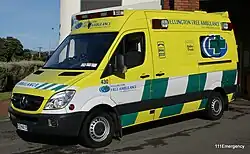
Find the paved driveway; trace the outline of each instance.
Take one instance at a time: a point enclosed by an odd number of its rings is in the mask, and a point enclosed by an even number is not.
[[[10,154],[8,153],[21,154],[66,154],[94,153],[98,154],[105,153],[115,153],[128,154],[132,153],[153,154],[211,154],[215,153],[228,154],[250,154],[250,103],[241,101],[239,101],[236,106],[231,104],[230,111],[227,111],[222,119],[218,121],[208,121],[197,118],[196,114],[190,114],[187,116],[182,116],[178,118],[174,118],[157,122],[152,124],[144,125],[144,129],[138,128],[140,127],[125,130],[125,135],[122,139],[122,141],[118,141],[114,140],[112,144],[105,148],[94,150],[85,148],[75,144],[73,139],[68,139],[62,138],[62,139],[50,137],[49,139],[45,137],[45,143],[48,143],[48,139],[52,144],[57,140],[61,141],[60,145],[52,145],[42,144],[44,139],[39,139],[39,143],[31,143],[21,140],[16,134],[14,127],[8,122],[0,122],[0,144],[1,154]]]

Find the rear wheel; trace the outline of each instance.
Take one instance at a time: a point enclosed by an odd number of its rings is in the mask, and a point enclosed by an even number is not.
[[[99,110],[97,111],[98,110],[91,112],[83,122],[83,126],[80,133],[80,142],[85,146],[91,148],[100,148],[109,145],[112,141],[114,134],[114,123],[112,118],[109,113],[105,113]]]
[[[224,112],[225,106],[225,101],[222,96],[219,92],[213,92],[209,98],[208,99],[207,107],[204,113],[205,117],[210,120],[217,120],[221,118]]]

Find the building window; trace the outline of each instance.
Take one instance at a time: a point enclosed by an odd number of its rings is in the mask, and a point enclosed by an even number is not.
[[[122,4],[122,0],[81,0],[81,11],[85,11],[99,9],[111,7],[121,6]]]
[[[175,1],[173,0],[169,0],[169,6],[170,10],[174,10],[174,6],[176,5],[174,5]]]
[[[161,0],[160,3],[161,1],[161,6],[163,10],[164,8],[164,1],[166,0]]]

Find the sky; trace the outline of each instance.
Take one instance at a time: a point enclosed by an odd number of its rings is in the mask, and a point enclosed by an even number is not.
[[[41,46],[43,51],[50,49],[54,49],[57,45],[59,41],[59,35],[60,13],[60,0],[0,0],[0,37],[4,37],[11,36],[16,38],[20,40],[23,45],[25,49],[37,50]]]

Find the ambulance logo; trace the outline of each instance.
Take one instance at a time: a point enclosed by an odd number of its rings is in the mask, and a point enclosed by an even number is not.
[[[76,24],[75,29],[78,29],[82,27],[83,23],[79,22],[81,23]]]
[[[110,87],[107,85],[100,87],[99,90],[101,93],[106,93],[110,91]]]
[[[227,44],[225,39],[219,35],[215,35],[211,36],[204,37],[204,38],[205,39],[201,40],[201,46],[203,47],[201,47],[203,54],[207,57],[217,58],[221,58],[226,55],[228,48]]]

